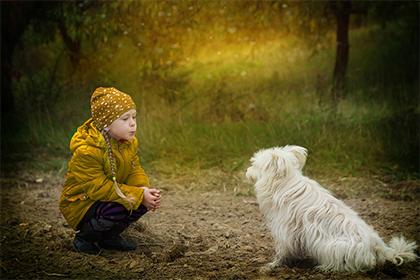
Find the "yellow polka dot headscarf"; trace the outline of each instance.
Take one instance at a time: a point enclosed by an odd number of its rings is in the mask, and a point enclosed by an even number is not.
[[[101,131],[106,127],[110,126],[113,122],[126,112],[131,109],[135,109],[136,108],[135,104],[132,99],[129,95],[120,91],[113,87],[98,87],[93,93],[91,99],[91,112],[93,121],[96,127]]]

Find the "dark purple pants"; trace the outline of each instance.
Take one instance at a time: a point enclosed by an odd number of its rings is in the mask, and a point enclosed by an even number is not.
[[[124,206],[120,204],[115,202],[97,201],[91,207],[85,215],[81,222],[79,224],[77,229],[82,229],[84,224],[88,224],[93,231],[98,232],[106,233],[107,232],[112,231],[118,234],[122,232],[132,223],[136,221],[147,212],[147,208],[141,204],[139,208],[130,212]]]

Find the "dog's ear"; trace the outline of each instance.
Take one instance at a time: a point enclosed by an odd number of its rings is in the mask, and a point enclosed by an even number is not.
[[[286,163],[283,157],[282,157],[274,152],[270,154],[270,158],[265,168],[265,172],[271,173],[271,177],[274,178],[278,178],[278,179],[285,176],[287,171]]]
[[[301,169],[303,168],[306,162],[307,156],[307,149],[303,147],[294,145],[290,145],[292,146],[289,146],[290,152],[292,152],[295,157],[296,157],[298,165],[298,168]]]

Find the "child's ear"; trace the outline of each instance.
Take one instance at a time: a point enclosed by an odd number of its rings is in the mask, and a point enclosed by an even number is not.
[[[290,146],[289,145],[290,150],[296,158],[297,160],[299,169],[302,169],[304,166],[306,162],[307,156],[307,149],[303,147],[294,145]]]

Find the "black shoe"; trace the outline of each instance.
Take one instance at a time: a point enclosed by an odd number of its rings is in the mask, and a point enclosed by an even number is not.
[[[86,240],[77,235],[76,235],[73,241],[74,249],[75,247],[76,251],[89,254],[96,255],[100,253],[100,248],[97,246],[92,242]]]
[[[118,235],[117,236],[109,237],[105,239],[98,241],[99,246],[105,249],[111,250],[126,251],[132,251],[136,249],[137,245],[132,241],[127,240]]]

